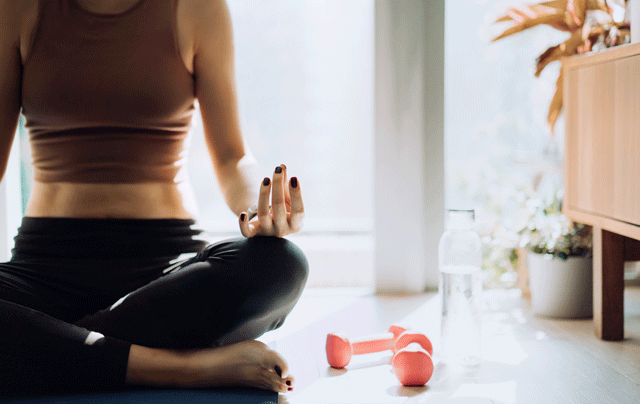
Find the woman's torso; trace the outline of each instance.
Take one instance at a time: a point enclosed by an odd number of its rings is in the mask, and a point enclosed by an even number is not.
[[[156,183],[126,184],[58,183],[49,183],[34,181],[29,202],[26,208],[25,215],[31,217],[105,218],[124,218],[157,219],[165,218],[186,219],[193,218],[196,214],[195,198],[187,181],[178,184]]]
[[[196,209],[193,194],[186,180],[179,182],[153,182],[117,183],[49,181],[41,181],[35,180],[25,214],[32,217],[118,218],[176,218],[185,219],[193,217]],[[189,73],[193,73],[193,37],[190,33],[188,10],[183,1],[178,3],[176,23],[176,39],[180,58]],[[103,14],[117,14],[135,6],[140,0],[126,0],[106,2],[91,2],[84,0],[77,0],[78,5],[91,12]],[[23,21],[20,46],[24,64],[38,19],[37,0],[29,0],[33,2]]]

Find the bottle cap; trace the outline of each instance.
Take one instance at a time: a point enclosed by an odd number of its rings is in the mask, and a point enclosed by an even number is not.
[[[447,211],[446,224],[446,229],[471,229],[473,226],[475,218],[475,210],[455,210],[451,209]]]

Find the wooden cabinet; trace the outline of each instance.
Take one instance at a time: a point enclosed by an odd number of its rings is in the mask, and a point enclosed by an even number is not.
[[[631,44],[613,48],[597,53],[570,57],[563,61],[564,83],[564,111],[566,124],[564,181],[565,193],[562,212],[574,220],[594,226],[594,321],[597,335],[608,340],[619,340],[623,338],[623,264],[625,260],[640,260],[640,169],[640,44]]]

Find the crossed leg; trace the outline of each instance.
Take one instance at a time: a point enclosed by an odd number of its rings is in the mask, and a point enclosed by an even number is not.
[[[253,339],[280,326],[301,295],[308,273],[308,265],[303,253],[289,240],[270,237],[229,239],[209,246],[195,257],[177,266],[163,276],[128,294],[108,308],[82,318],[74,326],[30,309],[4,302],[0,309],[9,313],[15,321],[0,325],[0,329],[13,328],[13,332],[3,335],[8,341],[0,341],[9,347],[21,344],[20,354],[27,359],[1,351],[0,364],[11,358],[21,360],[13,376],[29,374],[32,386],[34,369],[42,373],[41,382],[59,389],[66,385],[55,382],[57,378],[73,388],[70,375],[83,380],[87,374],[94,378],[102,378],[98,385],[114,386],[127,380],[153,383],[153,378],[137,377],[154,360],[160,360],[164,355],[175,363],[176,358],[184,359],[177,368],[187,372],[183,385],[251,385],[268,389],[271,384],[263,379],[278,372],[289,373],[276,365],[283,362],[277,354]],[[48,362],[47,352],[62,353],[72,361],[67,367],[54,372],[51,367],[41,366],[41,362]],[[45,351],[32,356],[30,346],[45,346]],[[122,369],[123,344],[126,348],[128,368]],[[15,329],[16,317],[29,326]],[[18,381],[0,380],[19,388]],[[159,371],[156,363],[146,370]],[[141,368],[131,369],[131,359]],[[82,368],[91,368],[95,369],[88,373],[82,373]],[[186,362],[193,368],[184,368]],[[129,353],[128,344],[133,344]],[[76,366],[77,361],[85,364]]]

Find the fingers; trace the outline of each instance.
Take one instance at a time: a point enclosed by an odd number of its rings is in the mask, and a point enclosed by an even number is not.
[[[290,181],[289,187],[291,195],[291,208],[289,220],[289,225],[293,232],[297,232],[302,228],[304,216],[304,208],[300,186],[300,184],[297,177],[292,177]]]
[[[239,224],[241,232],[241,234],[245,237],[251,237],[251,232],[247,218],[247,214],[246,212],[242,212],[239,217]]]
[[[275,226],[275,234],[277,237],[281,237],[289,233],[288,228],[287,213],[285,203],[284,179],[285,174],[281,165],[276,167],[273,175],[272,198],[271,205],[272,203],[273,222]]]
[[[283,175],[283,184],[285,184],[284,189],[285,194],[284,195],[286,210],[287,212],[291,210],[291,201],[290,190],[288,186],[286,186],[288,177],[286,165],[282,164],[284,177]]]
[[[253,225],[249,224],[248,216],[246,212],[242,212],[239,217],[239,222],[241,233],[244,237],[248,237],[246,238],[252,237],[257,233],[259,226],[260,225]]]
[[[271,190],[271,181],[269,177],[265,177],[260,187],[257,213],[258,219],[258,223],[261,229],[261,233],[266,234],[270,234],[273,230],[273,223],[270,212],[269,205],[269,198]]]
[[[297,177],[293,177],[287,182],[286,166],[282,164],[274,169],[273,180],[266,176],[261,183],[258,200],[257,215],[258,220],[252,220],[250,224],[245,212],[241,213],[239,220],[240,229],[243,236],[248,237],[259,235],[282,237],[288,234],[298,232],[302,227],[304,215],[304,209],[300,187]]]

